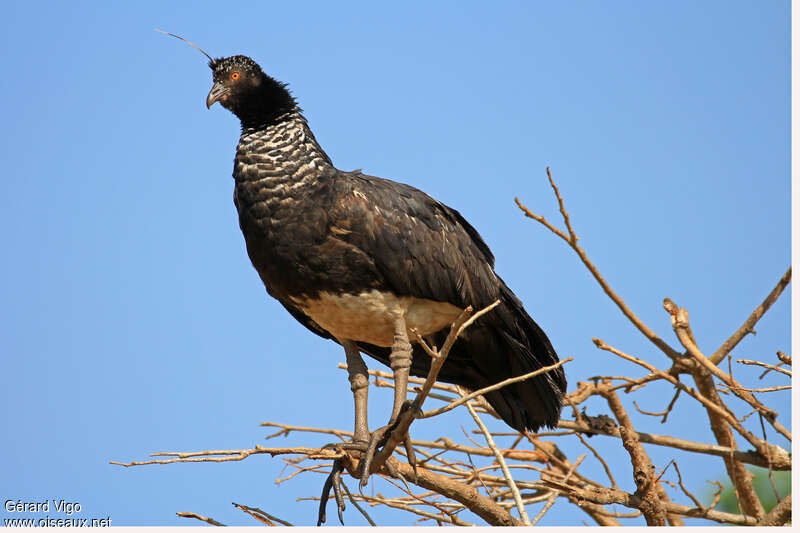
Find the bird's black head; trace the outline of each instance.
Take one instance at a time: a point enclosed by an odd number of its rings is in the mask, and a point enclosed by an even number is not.
[[[225,58],[213,59],[208,63],[213,72],[213,86],[207,97],[206,104],[210,108],[213,103],[218,102],[224,107],[232,112],[240,119],[243,127],[266,125],[281,115],[296,108],[296,102],[284,84],[265,74],[257,63],[248,57],[240,55]]]
[[[294,99],[284,84],[266,75],[257,63],[248,57],[241,55],[215,59],[198,46],[178,35],[158,29],[154,31],[180,39],[204,54],[209,60],[209,66],[212,70],[214,84],[206,99],[207,108],[217,101],[240,119],[243,127],[256,127],[268,125],[281,115],[294,110],[299,110]]]

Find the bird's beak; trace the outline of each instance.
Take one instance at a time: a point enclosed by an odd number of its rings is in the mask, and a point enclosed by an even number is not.
[[[214,103],[218,101],[226,95],[229,89],[219,82],[215,82],[207,97],[206,102],[207,108],[211,109],[210,108]]]

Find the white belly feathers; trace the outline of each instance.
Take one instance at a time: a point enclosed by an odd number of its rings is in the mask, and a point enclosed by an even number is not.
[[[390,293],[376,290],[372,290],[357,294],[343,294],[339,295],[323,292],[314,299],[302,298],[292,298],[293,302],[318,324],[340,340],[362,341],[379,346],[388,347],[392,345],[395,319],[400,316],[405,316],[407,330],[416,328],[420,335],[427,335],[450,325],[461,312],[459,308],[448,303],[410,297],[398,297]],[[409,340],[413,342],[415,338],[409,333]]]

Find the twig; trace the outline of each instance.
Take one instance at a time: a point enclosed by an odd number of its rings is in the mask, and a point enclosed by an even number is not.
[[[663,417],[661,421],[662,424],[666,423],[668,415],[672,410],[681,392],[681,388],[676,388],[675,394],[668,405]],[[680,380],[679,375],[676,379]]]
[[[447,337],[441,351],[446,351],[448,352],[459,336],[479,318],[492,310],[500,304],[500,300],[496,300],[491,304],[487,306],[475,313],[462,324],[460,326],[454,335]]]
[[[555,369],[573,360],[573,357],[568,357],[553,365],[547,366],[523,375],[514,377],[470,393],[442,407],[424,412],[416,417],[418,418],[430,418],[451,410],[481,395],[501,388],[513,383],[523,381]]]
[[[512,493],[521,519],[524,525],[530,526],[531,523],[521,499],[520,493],[504,459],[502,454],[496,445],[488,429],[477,414],[472,406],[468,403],[466,403],[467,408],[475,421],[482,431],[489,447],[491,448],[494,453],[506,479],[508,486]]]
[[[587,448],[592,452],[595,457],[602,465],[614,489],[619,488],[615,480],[607,463],[597,451],[590,445],[588,443],[581,434],[576,432],[575,434],[586,448]]]
[[[353,432],[341,430],[311,427],[297,426],[283,424],[272,422],[263,422],[259,424],[262,427],[272,427],[281,428],[281,430],[271,435],[266,436],[265,441],[281,435],[288,436],[292,431],[303,432],[310,432],[324,434],[332,434],[338,436],[344,441],[346,436],[352,438]]]
[[[707,480],[708,482],[717,486],[717,490],[714,492],[712,503],[708,507],[708,509],[714,509],[719,503],[721,495],[724,490],[723,484],[719,481],[715,481]]]
[[[286,461],[297,469],[296,470],[284,478],[279,478],[275,480],[275,484],[278,485],[290,480],[300,474],[305,472],[328,473],[324,469],[328,469],[332,467],[334,463],[327,463],[317,464],[307,467],[299,467],[293,463],[295,461]],[[307,459],[302,457],[298,458],[298,462]]]
[[[478,404],[478,411],[483,412],[497,419],[502,419],[486,400],[480,396],[476,396],[471,399]],[[455,385],[451,385],[439,382],[435,382],[431,388],[446,391],[458,395]],[[373,376],[377,376],[393,380],[393,374],[379,370],[368,370],[369,374]],[[427,397],[441,400],[450,403],[461,398],[450,398],[443,395],[434,394],[429,392]],[[421,378],[410,376],[409,383],[424,384],[426,380]],[[393,381],[387,383],[379,382],[376,378],[375,384],[379,386],[386,386],[394,389]],[[418,387],[413,388],[409,388],[409,392],[418,393],[422,390]],[[340,362],[337,368],[346,369],[346,365]],[[513,380],[518,378],[509,378]]]
[[[697,442],[663,435],[639,432],[640,441],[645,443],[674,448],[686,451],[716,456],[721,458],[732,457],[736,460],[752,465],[764,467],[768,466],[766,459],[758,453],[750,451],[745,451],[717,445]],[[596,434],[620,438],[617,429],[602,431],[596,428],[592,428],[589,424],[581,422],[565,420],[559,420],[559,427],[566,428],[589,434]],[[773,464],[774,470],[791,470],[791,460],[787,453],[781,455],[781,461]]]
[[[597,281],[605,292],[639,331],[668,356],[672,359],[677,359],[680,355],[664,341],[653,331],[629,308],[625,302],[608,284],[595,266],[589,259],[586,253],[577,243],[578,239],[573,230],[562,199],[548,168],[547,172],[549,181],[559,203],[561,213],[569,232],[570,236],[559,230],[546,221],[545,217],[533,213],[515,197],[515,202],[525,215],[541,223],[565,241],[577,253],[581,260]]]
[[[535,516],[530,525],[535,526],[552,506],[554,505],[559,495],[558,491],[552,491],[545,504],[538,514]],[[567,482],[575,471],[577,467],[585,458],[587,454],[582,454],[574,463],[562,479],[562,482]]]
[[[177,516],[187,518],[191,518],[206,522],[212,525],[220,527],[225,527],[225,525],[217,521],[212,518],[203,516],[192,512],[176,512]]]
[[[396,501],[372,497],[364,495],[357,496],[367,502],[373,502],[409,512],[433,520],[452,523],[459,526],[473,526],[476,525],[463,520],[454,515],[448,516],[450,517],[435,514],[416,508],[408,504]]]
[[[625,359],[640,365],[648,369],[651,373],[656,374],[669,381],[697,400],[709,409],[720,415],[744,437],[755,446],[758,451],[763,455],[769,453],[769,450],[775,451],[776,446],[770,445],[757,437],[745,429],[741,424],[730,412],[702,396],[693,389],[689,388],[674,377],[660,370],[646,362],[633,356],[631,356],[608,345],[603,341],[597,338],[593,339],[598,348],[611,352]]]
[[[393,381],[394,378],[393,373],[377,369],[368,369],[368,374],[376,378],[385,378],[392,381],[392,387],[394,386]],[[440,382],[435,382],[432,388],[434,389],[441,390],[457,394],[454,384],[452,385]],[[409,376],[409,384],[418,384],[420,385],[425,383],[426,379],[413,376]],[[347,366],[346,363],[338,363],[336,367],[343,370],[347,370]]]
[[[744,359],[737,359],[736,362],[747,365],[755,365],[767,368],[769,370],[773,370],[784,374],[790,377],[792,376],[792,371],[781,368],[778,366],[772,365],[759,361]]]
[[[601,487],[578,487],[548,480],[543,483],[549,486],[559,490],[569,497],[571,501],[586,501],[603,505],[620,504],[630,508],[637,509],[641,506],[641,498],[636,495],[624,491]],[[691,517],[706,518],[717,522],[738,525],[753,525],[757,524],[757,519],[748,515],[730,513],[708,509],[704,515],[697,507],[690,507],[672,502],[662,502],[667,513]]]
[[[473,474],[473,478],[478,480],[481,484],[489,497],[494,498],[496,497],[495,492],[488,486],[486,484],[483,478],[478,471],[472,459],[471,455],[467,453],[467,457],[472,468]]]
[[[743,462],[736,461],[732,455],[723,458],[726,470],[731,481],[736,494],[737,506],[742,513],[752,516],[757,520],[764,516],[764,509],[753,486],[751,473],[745,469]],[[712,432],[718,444],[735,449],[739,448],[730,426],[724,417],[719,415],[716,411],[707,407],[706,411]],[[725,407],[715,385],[712,375],[698,366],[698,370],[692,373],[698,392],[712,404]],[[765,461],[774,462],[779,453],[771,455],[775,447],[774,446],[755,447]],[[791,457],[782,456],[781,460],[791,462]],[[745,420],[737,421],[741,424]]]
[[[738,330],[733,333],[731,337],[724,342],[709,358],[712,363],[716,365],[749,333],[753,331],[754,326],[778,298],[791,280],[792,270],[791,265],[762,303],[755,309]]]
[[[212,450],[196,452],[157,452],[149,455],[156,457],[161,456],[174,457],[170,459],[162,459],[124,463],[116,461],[108,461],[112,464],[127,467],[155,464],[166,464],[184,462],[218,462],[241,461],[252,455],[261,454],[269,454],[273,457],[277,455],[295,454],[304,455],[311,459],[335,459],[343,455],[332,450],[305,447],[283,448],[268,448],[257,445],[254,449],[230,450]]]
[[[387,478],[387,480],[398,489],[408,494],[412,501],[408,503],[416,502],[422,505],[427,505],[433,507],[442,513],[443,517],[447,517],[447,521],[455,523],[453,519],[455,516],[454,512],[448,510],[445,506],[430,500],[426,500],[421,497],[414,494],[410,491],[406,490],[398,484],[393,482]]]
[[[780,496],[777,489],[773,473],[773,469],[770,463],[768,470],[768,475],[774,495],[775,495],[776,501],[780,501]],[[767,439],[766,430],[762,416],[759,416],[759,420],[762,431],[763,438],[766,440]]]
[[[633,403],[634,407],[642,414],[650,416],[659,417],[666,415],[668,411],[665,409],[664,411],[656,413],[657,412],[651,412],[644,410],[638,406],[638,405],[634,399]]]
[[[686,496],[690,498],[697,508],[698,507],[704,513],[708,510],[692,493],[687,490],[682,481],[682,477],[676,461],[672,458],[671,463],[675,470],[677,474],[678,478],[678,483],[681,489]]]
[[[749,392],[742,387],[735,379],[721,370],[700,351],[690,333],[689,320],[689,314],[687,310],[679,307],[668,298],[664,298],[664,307],[670,315],[672,324],[677,336],[688,352],[706,370],[726,383],[733,393],[759,411],[781,435],[791,440],[791,433],[776,420],[777,412],[766,407]]]
[[[360,513],[364,516],[367,521],[371,526],[376,527],[376,523],[372,519],[368,513],[358,504],[355,498],[349,490],[346,484],[343,481],[341,485],[347,495],[349,500]]]
[[[749,392],[756,392],[760,393],[767,392],[773,392],[792,389],[792,385],[783,385],[779,386],[759,388],[744,388],[744,387],[736,389],[737,390]],[[728,387],[729,390],[735,390],[731,387]],[[757,410],[753,411],[757,413]]]
[[[285,526],[292,526],[292,524],[274,516],[256,507],[251,507],[233,502],[232,505],[238,509],[248,514],[254,518],[268,525],[272,526],[276,525],[271,522],[277,522]]]

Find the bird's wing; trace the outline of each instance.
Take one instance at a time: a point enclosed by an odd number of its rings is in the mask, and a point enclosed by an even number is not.
[[[477,309],[490,303],[499,296],[500,283],[493,270],[494,258],[488,247],[475,229],[455,210],[437,201],[421,191],[408,185],[361,174],[341,173],[332,182],[335,200],[329,212],[330,222],[334,227],[338,238],[368,254],[387,285],[398,295],[447,302],[462,308],[471,305]]]

